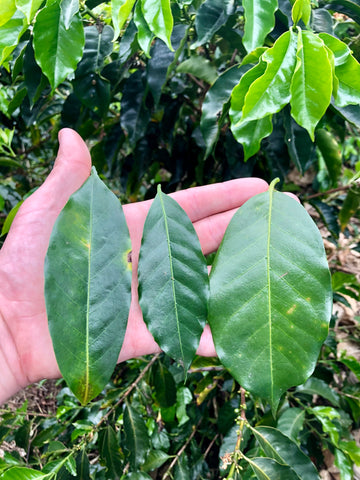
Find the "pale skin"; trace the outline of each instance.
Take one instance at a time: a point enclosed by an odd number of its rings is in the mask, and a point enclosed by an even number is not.
[[[0,253],[0,405],[22,388],[44,378],[59,378],[60,374],[55,357],[48,329],[44,295],[44,261],[52,228],[58,215],[72,193],[79,188],[90,174],[91,160],[86,145],[77,133],[69,129],[63,129],[59,134],[60,147],[54,168],[44,183],[20,208]],[[268,185],[265,181],[255,178],[244,178],[217,184],[180,191],[172,195],[187,213],[192,221],[199,237],[204,255],[210,253],[218,248],[226,228],[235,211],[252,196],[267,190]],[[127,330],[119,358],[122,361],[139,356],[159,352],[159,348],[143,321],[137,295],[137,264],[143,226],[151,201],[124,205],[124,210],[130,233],[132,244],[133,277],[132,284],[132,299]],[[197,354],[205,356],[216,355],[209,326],[203,332]]]

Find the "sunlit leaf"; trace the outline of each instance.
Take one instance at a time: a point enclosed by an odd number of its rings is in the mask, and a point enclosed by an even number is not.
[[[196,352],[205,323],[207,315],[207,302],[209,291],[206,261],[202,253],[198,238],[190,219],[178,204],[171,197],[164,195],[159,188],[157,195],[152,204],[145,222],[139,260],[139,300],[145,321],[150,331],[161,348],[173,358],[183,363],[185,370],[187,370]]]
[[[268,192],[257,195],[244,204],[234,216],[227,229],[213,265],[210,277],[210,291],[209,320],[217,352],[221,361],[244,388],[269,401],[275,411],[282,393],[292,386],[302,384],[312,374],[322,343],[327,335],[332,303],[330,276],[321,235],[311,218],[300,204],[285,194],[274,191],[272,186]]]
[[[243,5],[245,13],[245,30],[243,38],[243,43],[247,51],[250,52],[256,48],[262,46],[266,37],[274,27],[275,23],[275,12],[278,7],[278,2],[275,0],[244,0]]]
[[[7,23],[12,17],[16,11],[16,5],[15,0],[2,0],[0,4],[0,26],[1,26]]]
[[[155,36],[163,40],[170,49],[172,49],[171,42],[171,36],[173,28],[173,17],[171,9],[170,0],[141,0],[142,4],[142,11],[145,19],[150,29]]]
[[[127,256],[131,248],[127,227],[120,203],[113,193],[109,191],[93,169],[92,174],[82,187],[74,193],[60,214],[53,229],[45,262],[45,297],[50,331],[57,360],[61,373],[76,396],[84,404],[101,392],[108,381],[116,364],[125,333],[130,303],[131,270]]]
[[[135,3],[135,0],[112,0],[111,4],[112,8],[112,20],[114,28],[114,40],[120,35],[121,30],[129,16]]]
[[[16,0],[16,6],[26,17],[28,23],[30,24],[35,15],[35,14],[42,4],[44,0]],[[3,1],[0,3],[3,4]],[[5,0],[5,4],[6,4],[6,0]],[[1,6],[0,9],[2,8]],[[0,23],[1,25],[1,20]]]

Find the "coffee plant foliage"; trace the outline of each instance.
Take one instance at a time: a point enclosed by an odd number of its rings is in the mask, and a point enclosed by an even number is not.
[[[360,289],[358,273],[342,267],[337,253],[346,239],[355,256],[359,250],[360,164],[360,6],[356,0],[204,0],[0,0],[0,246],[21,203],[40,185],[50,170],[57,150],[57,133],[61,127],[75,128],[88,143],[96,170],[63,210],[55,227],[47,257],[46,298],[54,346],[66,382],[60,379],[48,394],[56,397],[56,407],[44,414],[30,399],[15,408],[5,404],[0,410],[0,478],[5,480],[78,478],[84,480],[131,479],[318,479],[331,462],[338,469],[341,480],[352,480],[360,463],[359,447],[353,434],[360,426],[360,357],[344,349],[344,339],[359,347],[359,316],[344,325],[334,312],[328,325],[332,303],[350,310],[359,299]],[[68,358],[61,359],[61,341],[71,342],[72,338],[61,338],[56,320],[60,307],[51,279],[61,268],[61,234],[77,235],[70,225],[74,210],[87,219],[89,191],[96,192],[94,211],[112,231],[106,212],[115,208],[122,239],[112,271],[126,279],[115,290],[129,302],[129,272],[126,260],[130,250],[120,204],[157,197],[144,231],[139,271],[140,302],[147,325],[166,353],[130,360],[114,367],[120,343],[108,351],[105,364],[86,383]],[[289,296],[283,335],[275,329],[271,338],[278,350],[268,353],[269,335],[263,334],[253,342],[243,315],[233,328],[231,308],[239,309],[233,285],[226,291],[227,258],[235,252],[233,267],[240,268],[256,258],[267,259],[273,244],[287,255],[288,239],[301,236],[295,225],[280,235],[284,213],[306,226],[307,244],[316,250],[308,257],[298,250],[302,270],[301,296],[318,298],[318,312],[310,340],[302,330],[299,343],[282,340],[310,316],[308,306]],[[277,189],[297,192],[325,236],[331,276],[331,287],[320,234],[304,209],[272,187],[264,196],[257,196],[233,218],[217,256],[202,257],[185,215],[166,194],[178,189],[248,176],[280,180]],[[201,293],[193,306],[201,311],[199,325],[185,315],[185,324],[196,333],[181,334],[173,341],[152,311],[155,284],[146,281],[153,268],[148,256],[154,251],[153,224],[163,221],[163,248],[176,253],[174,238],[183,238],[192,267],[192,279]],[[194,353],[207,311],[219,358],[199,358]],[[242,236],[252,238],[252,227],[269,240],[252,246],[252,257],[236,249]],[[279,255],[277,277],[293,293],[296,281]],[[122,342],[126,319],[114,318],[107,326]],[[255,319],[268,328],[270,324],[261,319],[262,303],[254,305]],[[293,354],[294,362],[281,362],[281,347]],[[251,300],[251,278],[245,275],[242,287]],[[270,281],[270,266],[257,277]],[[321,280],[319,285],[312,276],[311,258],[315,258],[314,272]],[[164,316],[169,309],[167,296],[161,300]],[[214,265],[209,286],[206,263]],[[176,278],[175,263],[164,263]],[[186,305],[185,290],[175,300]],[[254,211],[265,211],[266,224]],[[224,329],[220,326],[219,311],[224,313]],[[78,312],[67,312],[73,322]],[[163,249],[155,262],[163,261]],[[214,294],[223,288],[227,296]],[[84,301],[79,287],[79,306]],[[169,319],[176,327],[180,318]],[[38,385],[39,396],[46,383]],[[115,253],[109,240],[108,252]]]

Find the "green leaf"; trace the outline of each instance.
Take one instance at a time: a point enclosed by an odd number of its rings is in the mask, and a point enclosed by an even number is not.
[[[97,27],[93,26],[85,27],[84,31],[85,33],[85,44],[82,58],[76,70],[76,76],[81,77],[93,72],[100,74],[101,70],[103,69],[105,60],[113,51],[113,44],[112,40],[114,35],[114,32],[111,26],[105,25],[101,33],[99,31]]]
[[[340,433],[338,427],[332,420],[341,418],[339,411],[331,407],[318,406],[311,409],[312,412],[321,424],[324,432],[329,434],[331,440],[334,445],[338,445],[340,437]]]
[[[114,28],[114,40],[120,35],[121,30],[129,16],[135,3],[135,0],[112,0],[111,4],[112,8],[112,20]]]
[[[324,381],[320,379],[315,377],[310,377],[305,384],[297,387],[296,391],[302,393],[313,395],[319,395],[321,396],[335,406],[340,406],[340,399],[338,394]]]
[[[22,35],[26,30],[28,26],[26,20],[24,16],[21,12],[16,12],[12,18],[4,25],[0,29],[0,65],[2,65],[8,58],[18,44],[20,39]]]
[[[62,0],[60,5],[65,28],[67,30],[69,29],[73,20],[73,18],[79,11],[79,0]]]
[[[16,0],[16,5],[17,9],[21,11],[26,17],[28,23],[30,24],[34,17],[37,11],[40,7],[43,2],[43,0]]]
[[[183,452],[179,458],[175,466],[174,476],[174,480],[189,480],[190,477],[191,479],[191,474],[187,455]]]
[[[226,22],[233,9],[234,2],[231,0],[206,0],[200,7],[195,18],[195,27],[197,34],[197,41],[190,46],[194,49],[210,41],[213,36]]]
[[[291,95],[291,114],[298,124],[307,130],[312,140],[314,141],[314,131],[317,124],[325,112],[330,103],[332,91],[332,68],[325,45],[319,37],[310,31],[298,30],[298,38],[297,63],[290,87]]]
[[[291,467],[288,465],[281,464],[270,458],[263,457],[259,458],[254,458],[250,459],[246,458],[245,459],[250,465],[256,476],[258,480],[299,480],[299,478]]]
[[[174,379],[172,375],[166,367],[159,361],[156,365],[153,371],[153,379],[154,391],[155,397],[161,408],[169,407],[175,404],[176,400],[176,385]]]
[[[332,103],[331,106],[336,112],[342,116],[345,120],[359,128],[360,128],[360,106],[358,105],[350,105],[342,108],[338,107]]]
[[[272,116],[271,115],[257,120],[253,120],[242,122],[237,122],[231,125],[232,132],[237,141],[243,145],[244,151],[244,159],[245,161],[255,154],[259,151],[262,139],[270,135],[273,129],[272,120]],[[231,116],[232,121],[236,120],[236,117]]]
[[[305,411],[299,408],[289,408],[284,411],[279,418],[277,424],[277,429],[294,441],[296,441],[301,430],[302,430],[305,418]]]
[[[200,55],[192,55],[191,57],[185,60],[179,64],[176,70],[177,73],[183,73],[190,74],[198,78],[203,80],[211,85],[214,83],[218,76],[217,71],[215,67],[211,62]]]
[[[125,446],[129,453],[129,460],[132,468],[136,468],[143,464],[147,456],[150,446],[150,444],[147,429],[143,419],[136,410],[127,403],[124,413],[124,418]]]
[[[344,354],[340,357],[339,361],[342,363],[353,372],[359,381],[360,381],[360,363],[355,357],[351,356],[345,356]]]
[[[342,168],[342,162],[341,147],[337,142],[332,134],[328,131],[324,129],[317,129],[315,137],[316,142],[316,146],[318,147],[325,162],[326,167],[328,171],[330,180],[332,185],[336,187],[338,179],[340,177]]]
[[[77,97],[82,103],[101,117],[106,115],[108,111],[110,100],[110,83],[99,75],[95,73],[90,73],[81,77],[77,78],[73,81],[74,92]]]
[[[262,60],[267,63],[265,72],[251,84],[249,89],[245,96],[242,114],[242,121],[257,120],[279,111],[289,102],[291,97],[289,87],[296,63],[297,40],[297,36],[292,30],[286,32],[278,38],[272,48],[266,50],[261,56]]]
[[[12,467],[0,476],[1,480],[36,480],[34,479],[41,480],[50,480],[53,474],[44,474],[39,471],[35,470],[25,467]]]
[[[144,472],[132,472],[128,474],[127,473],[126,478],[128,480],[152,480],[152,477],[146,473]]]
[[[181,361],[186,372],[195,355],[206,320],[209,289],[206,261],[202,253],[199,241],[191,221],[177,202],[170,197],[162,193],[159,185],[157,196],[152,203],[144,225],[143,236],[139,259],[139,300],[145,321],[150,331],[162,350],[176,360]]]
[[[300,204],[288,196],[274,190],[272,185],[269,191],[255,196],[239,209],[229,224],[215,259],[210,276],[210,289],[209,320],[217,352],[221,361],[240,384],[254,394],[268,400],[275,412],[281,395],[289,387],[304,383],[314,369],[321,346],[327,335],[332,303],[332,294],[329,271],[321,235],[311,218]]]
[[[76,459],[77,475],[77,480],[90,480],[90,465],[87,454],[86,453],[86,449],[82,448],[81,452],[78,455]]]
[[[120,446],[117,437],[116,433],[112,426],[108,425],[107,427],[100,432],[99,447],[100,455],[105,463],[107,469],[108,475],[110,475],[115,479],[118,475],[121,470],[122,472],[123,464],[122,457],[120,453]]]
[[[145,19],[150,29],[156,37],[160,38],[167,45],[169,49],[172,49],[171,42],[171,36],[173,28],[173,18],[171,9],[170,0],[141,0],[142,4],[142,11]]]
[[[239,83],[240,79],[249,69],[248,65],[243,66],[235,65],[227,70],[218,77],[209,90],[206,95],[202,107],[202,113],[200,125],[200,128],[206,144],[206,156],[208,156],[217,140],[219,135],[219,131],[222,123],[219,117],[223,117],[222,113],[229,108],[223,105],[229,101],[233,88]]]
[[[353,475],[353,467],[352,463],[348,457],[340,450],[339,449],[335,449],[335,457],[334,462],[335,466],[339,469],[341,480],[351,480],[354,478]]]
[[[40,11],[36,18],[34,29],[34,42],[35,57],[43,72],[48,78],[53,91],[69,75],[74,72],[78,63],[82,57],[85,40],[84,31],[82,20],[79,14],[74,16],[67,30],[60,6],[57,2],[46,6]]]
[[[0,26],[1,26],[7,23],[13,16],[16,11],[16,5],[15,0],[2,0],[0,4]]]
[[[275,23],[275,12],[278,7],[278,2],[275,0],[243,0],[243,6],[245,13],[245,30],[243,38],[243,43],[247,51],[251,53],[255,48],[263,46],[264,41],[266,37],[274,27]]]
[[[302,20],[306,26],[309,23],[311,15],[311,5],[310,0],[296,0],[293,6],[292,11],[292,19],[295,27],[299,21]]]
[[[45,81],[48,86],[47,79],[43,77],[42,72],[35,60],[33,46],[31,40],[27,45],[24,55],[23,60],[23,71],[25,79],[25,84],[27,89],[27,93],[30,101],[30,105],[33,106],[34,104],[39,98],[45,86]]]
[[[316,209],[329,232],[336,238],[338,238],[340,231],[338,220],[339,213],[338,208],[333,205],[329,205],[316,199],[311,199],[310,204]]]
[[[147,23],[143,15],[141,8],[141,3],[139,0],[136,4],[134,15],[134,22],[138,30],[137,35],[138,42],[140,47],[144,52],[147,57],[150,57],[150,49],[154,36]]]
[[[168,459],[173,458],[162,450],[151,450],[147,456],[147,457],[144,463],[141,468],[146,472],[150,471],[150,472],[162,466]]]
[[[269,427],[258,427],[254,429],[251,428],[252,431],[264,452],[267,457],[272,458],[281,464],[290,465],[291,467],[301,480],[319,480],[319,476],[314,465],[311,461],[301,450],[295,442],[275,428]]]
[[[131,270],[127,257],[131,247],[126,221],[119,201],[106,187],[93,169],[91,176],[79,190],[73,194],[58,218],[53,229],[45,262],[45,296],[50,332],[58,364],[62,374],[75,395],[84,404],[99,394],[109,380],[117,361],[125,333],[130,304]]]

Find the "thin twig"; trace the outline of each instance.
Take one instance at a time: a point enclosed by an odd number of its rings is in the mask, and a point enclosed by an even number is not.
[[[330,194],[342,191],[345,191],[351,188],[354,184],[349,184],[344,186],[343,186],[328,190],[324,192],[320,192],[310,195],[304,197],[303,200],[303,201],[307,201],[310,199],[316,198],[321,196],[325,196]]]

